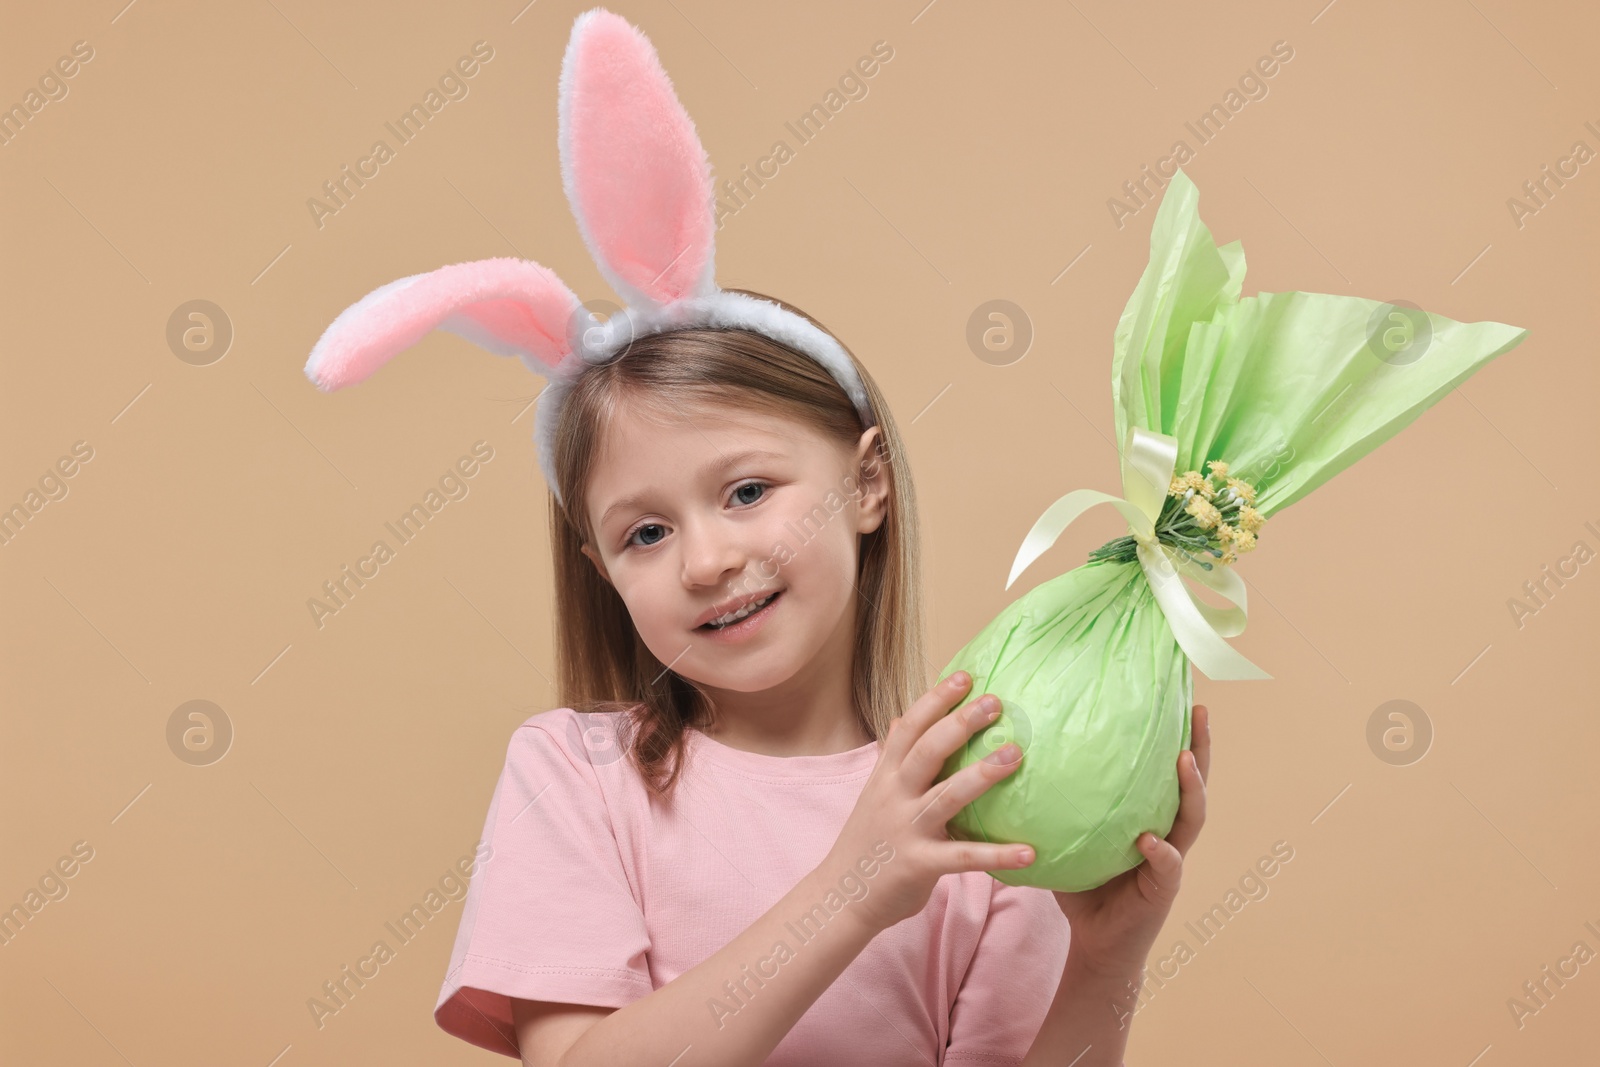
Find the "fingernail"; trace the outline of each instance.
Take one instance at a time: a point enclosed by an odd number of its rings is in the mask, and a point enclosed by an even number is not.
[[[952,687],[957,689],[964,688],[970,680],[970,676],[965,671],[957,671],[950,677],[949,682]]]
[[[1021,847],[1016,852],[1017,862],[1021,865],[1027,865],[1032,863],[1034,858],[1034,853],[1032,849],[1028,847]]]
[[[999,763],[1006,764],[1015,762],[1022,757],[1022,748],[1013,742],[1005,745],[996,751],[996,757]]]

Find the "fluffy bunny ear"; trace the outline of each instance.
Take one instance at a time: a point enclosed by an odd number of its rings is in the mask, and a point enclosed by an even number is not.
[[[500,356],[519,356],[530,369],[548,378],[570,351],[569,335],[580,303],[570,289],[548,268],[529,260],[505,257],[450,265],[385,284],[346,309],[329,325],[314,347],[304,371],[321,391],[332,391],[364,380],[396,354],[412,346],[435,328],[453,332]]]
[[[709,163],[694,126],[678,99],[650,41],[623,17],[597,7],[578,16],[564,56],[559,86],[559,146],[564,188],[584,240],[608,282],[630,306],[649,307],[714,292],[714,191]]]

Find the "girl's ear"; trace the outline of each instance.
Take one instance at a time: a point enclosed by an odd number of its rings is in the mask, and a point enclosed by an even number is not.
[[[583,238],[605,279],[628,304],[644,308],[714,292],[715,196],[710,164],[694,126],[680,102],[652,44],[645,35],[619,15],[597,7],[578,16],[563,59],[558,100],[558,132],[563,186]]]
[[[580,549],[585,556],[589,558],[602,578],[609,584],[613,584],[597,551],[590,543],[584,543]]]
[[[858,533],[869,533],[881,526],[887,511],[891,478],[886,447],[882,444],[882,427],[875,425],[862,432],[855,455],[858,483],[861,493],[858,511]]]

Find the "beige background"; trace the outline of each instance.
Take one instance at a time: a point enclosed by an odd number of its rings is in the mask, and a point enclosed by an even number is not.
[[[1600,551],[1593,479],[1599,163],[1589,163],[1519,228],[1506,203],[1581,140],[1600,151],[1592,7],[1504,1],[1169,4],[763,4],[681,0],[618,5],[656,44],[722,178],[755,161],[879,39],[895,56],[718,234],[718,279],[789,298],[840,332],[884,387],[905,432],[924,507],[935,670],[1010,598],[1121,531],[1110,508],[1084,518],[1011,594],[1002,588],[1014,547],[1043,506],[1076,486],[1117,490],[1108,377],[1112,328],[1146,261],[1153,205],[1116,227],[1105,202],[1175,140],[1280,39],[1295,56],[1187,167],[1218,241],[1244,241],[1247,291],[1301,289],[1410,301],[1451,318],[1511,322],[1533,332],[1391,442],[1273,521],[1242,566],[1254,611],[1237,647],[1275,676],[1265,683],[1195,683],[1216,724],[1210,815],[1151,969],[1183,938],[1196,951],[1137,1013],[1129,1063],[1545,1065],[1593,1059],[1600,963],[1589,963],[1519,1028],[1507,1001],[1583,942],[1600,953],[1600,872],[1593,826],[1600,563],[1589,562],[1519,628],[1507,603],[1581,542]],[[0,392],[0,506],[16,504],[81,440],[94,456],[0,553],[5,645],[0,906],[15,904],[80,840],[94,856],[0,953],[0,1062],[22,1065],[488,1063],[430,1019],[461,909],[453,902],[319,1030],[306,1004],[474,847],[511,730],[553,702],[546,508],[526,407],[543,382],[449,334],[434,334],[356,390],[323,396],[302,375],[309,348],[336,313],[383,282],[455,261],[518,254],[551,265],[585,298],[609,298],[567,212],[555,154],[557,69],[578,3],[110,3],[15,9],[0,40],[0,102],[9,107],[81,39],[94,56],[0,153],[6,384]],[[480,439],[496,457],[348,606],[318,629],[305,605]],[[306,204],[480,39],[495,50],[468,88],[319,230]],[[1003,368],[978,360],[964,339],[973,309],[999,297],[1025,308],[1036,335],[1025,357]],[[179,360],[164,336],[173,310],[196,298],[217,303],[235,330],[226,356],[204,367]],[[193,767],[168,748],[167,723],[191,699],[217,704],[235,731],[225,759]],[[1368,747],[1368,719],[1388,700],[1412,701],[1434,731],[1425,759],[1393,766]],[[1186,931],[1281,840],[1294,856],[1208,945]]]

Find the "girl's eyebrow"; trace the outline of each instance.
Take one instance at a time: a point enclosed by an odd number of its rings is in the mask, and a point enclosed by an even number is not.
[[[737,452],[723,455],[718,459],[711,461],[702,468],[702,476],[721,473],[727,469],[747,460],[760,458],[781,459],[786,458],[785,454],[763,449],[748,449]],[[634,507],[643,502],[644,494],[635,494],[615,501],[602,514],[599,525],[604,527],[614,512]]]

